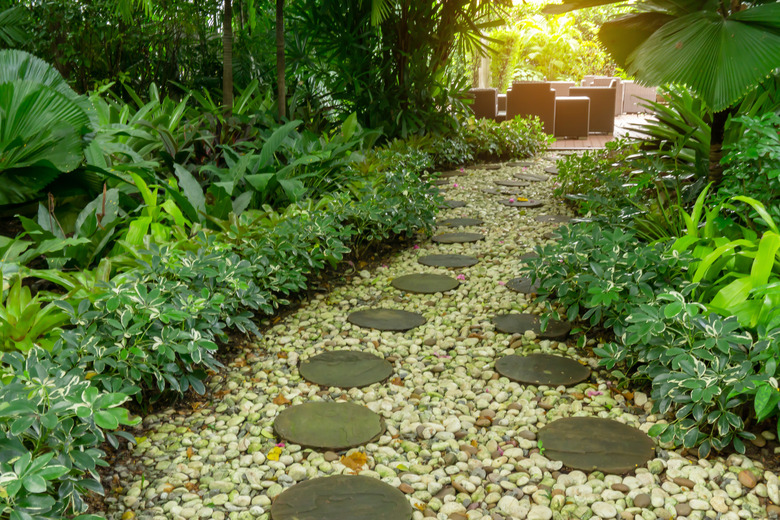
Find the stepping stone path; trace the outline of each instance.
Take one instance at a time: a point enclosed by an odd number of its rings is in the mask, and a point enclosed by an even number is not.
[[[447,233],[434,236],[432,239],[435,242],[446,244],[463,243],[477,242],[485,239],[485,235],[478,233],[467,233]]]
[[[646,434],[637,429],[614,420],[594,417],[570,417],[556,420],[540,430],[538,434],[540,445],[544,447],[546,457],[562,461],[565,466],[574,469],[620,474],[627,473],[643,466],[655,456],[655,444]]]
[[[522,200],[511,199],[507,200],[502,200],[498,202],[506,206],[521,208],[535,208],[542,207],[543,203],[539,201],[533,200]]]
[[[217,519],[270,517],[274,520],[409,520],[413,517],[455,520],[495,518],[553,519],[558,518],[670,518],[690,515],[694,507],[704,519],[723,513],[723,520],[770,517],[770,508],[780,506],[777,476],[764,471],[761,463],[735,455],[696,462],[694,454],[671,449],[657,455],[645,431],[664,416],[649,413],[652,404],[643,392],[620,392],[601,372],[585,375],[596,360],[575,347],[577,337],[564,341],[569,325],[560,322],[561,335],[549,339],[524,333],[538,328],[540,317],[528,314],[537,306],[520,279],[523,263],[537,253],[522,253],[543,242],[550,218],[534,207],[521,212],[499,205],[479,188],[516,173],[510,167],[527,167],[523,197],[551,204],[553,184],[543,173],[544,161],[477,166],[474,170],[445,172],[441,177],[457,177],[472,219],[444,219],[439,226],[482,225],[485,233],[445,233],[398,253],[383,266],[359,271],[348,283],[304,302],[296,312],[269,320],[263,337],[239,347],[232,363],[206,381],[207,399],[147,416],[142,425],[127,430],[139,440],[130,457],[120,457],[110,468],[118,490],[107,504],[107,520],[171,517]],[[422,270],[451,267],[462,267],[458,292],[437,297],[389,290],[391,281]],[[692,477],[700,485],[683,488],[684,502],[666,485]],[[554,379],[566,373],[565,364],[585,380],[566,389],[575,379]],[[457,254],[477,247],[480,259]],[[750,473],[752,486],[747,486],[737,472]],[[386,309],[391,300],[407,310]],[[496,284],[508,278],[508,292]],[[495,316],[497,333],[487,322]],[[348,314],[356,306],[369,308]]]
[[[426,320],[422,315],[415,313],[401,310],[380,308],[374,308],[353,312],[346,318],[349,322],[360,327],[369,328],[386,331],[407,331],[424,324]]]
[[[590,369],[571,359],[547,354],[533,354],[525,356],[511,355],[503,357],[496,362],[496,371],[510,380],[525,384],[554,386],[571,386],[586,380],[590,375]]]
[[[430,294],[449,291],[458,287],[460,283],[457,279],[444,275],[422,273],[424,274],[415,274],[405,275],[394,279],[391,284],[395,288],[399,290],[411,293],[426,294]]]
[[[465,255],[449,254],[440,254],[438,255],[430,255],[418,258],[418,263],[429,266],[436,267],[458,268],[474,266],[480,261],[477,258]]]
[[[541,280],[537,279],[536,281],[532,283],[530,277],[520,277],[509,280],[506,284],[506,287],[511,290],[516,292],[528,294],[537,292],[541,284]]]
[[[381,416],[358,404],[343,402],[309,402],[303,404],[292,406],[279,413],[274,422],[274,430],[278,436],[286,441],[306,447],[318,449],[341,450],[365,444],[379,437],[385,431],[385,424]]]
[[[556,166],[551,166],[546,168],[545,167],[544,171],[552,175],[558,175],[558,167]]]
[[[534,182],[543,182],[547,181],[550,177],[543,175],[539,175],[522,173],[518,173],[514,175],[517,179],[525,181]]]
[[[439,207],[442,209],[448,209],[446,208],[452,209],[456,208],[465,207],[466,206],[466,202],[457,200],[444,200],[442,206]]]
[[[445,179],[435,179],[430,183],[436,186],[441,186],[450,185],[451,183],[449,180]]]
[[[573,218],[563,215],[540,215],[534,218],[537,222],[548,223],[566,223],[570,222]]]
[[[544,339],[563,340],[568,336],[571,329],[571,323],[550,319],[544,332],[541,331],[541,321],[538,316],[530,314],[506,314],[495,316],[493,320],[497,330],[501,332],[513,334],[522,334],[527,331],[533,331],[537,337]]]
[[[292,487],[278,496],[271,507],[271,519],[276,520],[410,520],[412,516],[412,507],[402,492],[395,488],[374,478],[363,476],[338,475],[310,480]]]
[[[475,226],[480,226],[484,224],[484,220],[473,218],[449,218],[436,223],[440,226],[454,227]]]
[[[439,177],[441,178],[462,177],[469,175],[469,173],[465,171],[455,170],[449,170],[451,171],[447,171],[440,173]]]
[[[499,164],[484,164],[480,165],[478,164],[476,165],[467,166],[466,169],[471,170],[484,170],[491,171],[500,170],[503,166]]]
[[[326,387],[351,388],[361,388],[379,382],[387,380],[393,372],[393,367],[389,362],[377,356],[367,352],[344,350],[338,350],[323,353],[312,357],[300,363],[298,369],[302,377],[312,383]]]
[[[516,161],[507,163],[508,168],[509,167],[529,167],[533,166],[534,163],[530,161]]]

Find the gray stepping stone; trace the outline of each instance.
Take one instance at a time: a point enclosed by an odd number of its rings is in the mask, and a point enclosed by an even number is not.
[[[442,209],[452,209],[456,208],[465,207],[466,206],[466,202],[457,200],[444,200],[442,205],[438,207]]]
[[[304,379],[312,383],[327,387],[350,388],[359,388],[383,381],[389,378],[393,371],[392,365],[384,359],[366,352],[343,350],[322,353],[301,362],[298,368],[301,375]]]
[[[422,315],[415,313],[401,310],[378,308],[374,308],[353,312],[346,318],[349,322],[360,327],[369,328],[386,331],[406,331],[424,324],[426,320]]]
[[[537,435],[540,444],[544,449],[544,456],[549,459],[561,461],[566,467],[590,472],[597,470],[604,473],[619,474],[627,473],[645,465],[648,461],[655,457],[655,446],[652,440],[642,431],[614,420],[592,417],[572,417],[555,420],[540,430]]]
[[[484,193],[492,195],[506,195],[511,196],[515,198],[522,197],[522,193],[516,188],[483,188],[481,191]]]
[[[419,274],[411,274],[402,276],[394,279],[390,284],[395,288],[399,290],[411,293],[426,294],[445,292],[457,288],[460,284],[458,280],[449,276],[435,274],[421,273]]]
[[[507,163],[507,166],[512,167],[529,167],[533,165],[534,163],[530,161],[514,161],[516,162],[511,162]]]
[[[358,475],[336,475],[304,481],[289,488],[276,497],[271,507],[271,520],[410,520],[412,516],[412,508],[408,499],[398,489],[375,478]]]
[[[541,284],[541,280],[537,279],[532,285],[530,277],[522,277],[509,280],[506,284],[507,288],[513,291],[526,294],[533,293],[537,292]]]
[[[572,219],[571,217],[563,215],[550,215],[539,215],[535,217],[536,221],[544,223],[569,223]]]
[[[490,170],[488,171],[498,170],[501,168],[501,164],[485,164],[481,165],[472,165],[467,167],[467,169],[472,170]]]
[[[459,177],[467,176],[469,174],[465,171],[461,172],[460,170],[451,170],[449,171],[441,172],[439,176],[440,178],[444,178]]]
[[[471,256],[452,254],[443,254],[439,255],[429,255],[418,258],[419,263],[427,266],[455,268],[467,267],[475,265],[480,261],[476,258]]]
[[[539,258],[539,254],[535,252],[531,252],[523,254],[518,258],[522,261],[523,261],[531,259]]]
[[[541,207],[544,205],[542,202],[535,200],[529,200],[525,201],[517,200],[512,201],[508,200],[500,200],[499,203],[509,207],[528,208],[536,208]]]
[[[532,182],[541,182],[545,181],[549,179],[549,177],[540,175],[529,174],[523,173],[518,173],[514,175],[517,179]]]
[[[498,331],[511,334],[522,334],[526,331],[530,330],[534,332],[538,338],[543,339],[557,340],[559,341],[564,339],[568,336],[571,329],[570,323],[553,319],[549,319],[547,328],[543,333],[541,330],[541,321],[538,316],[530,314],[506,314],[493,317],[494,325]]]
[[[322,401],[320,402],[310,402],[289,407],[279,413],[274,422],[274,429],[277,435],[284,440],[304,447],[337,451],[363,445],[379,437],[386,430],[383,418],[366,407],[354,403]]]
[[[450,181],[446,179],[436,179],[432,181],[431,184],[438,186],[442,186],[449,185],[450,183]]]
[[[556,386],[571,386],[586,380],[591,372],[589,368],[571,359],[547,354],[532,354],[525,356],[509,355],[498,360],[495,365],[496,371],[510,380],[524,384]]]
[[[495,185],[510,187],[527,187],[529,183],[523,181],[515,180],[497,180],[493,181]]]
[[[558,169],[557,164],[556,166],[552,166],[545,168],[545,172],[550,174],[553,175],[558,175]]]
[[[480,219],[470,218],[449,218],[436,223],[439,225],[451,227],[474,226],[478,226],[483,225],[484,221]]]
[[[432,239],[434,242],[451,244],[452,243],[463,243],[474,242],[485,239],[485,235],[478,233],[464,233],[448,233],[436,235]]]

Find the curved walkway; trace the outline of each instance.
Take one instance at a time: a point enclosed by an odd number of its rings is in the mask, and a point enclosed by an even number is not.
[[[379,479],[407,494],[415,520],[426,517],[455,520],[524,519],[532,520],[616,518],[638,520],[678,518],[736,520],[740,518],[767,518],[779,510],[778,478],[747,458],[732,454],[728,459],[690,460],[676,451],[657,449],[656,457],[627,476],[568,470],[559,461],[547,459],[535,435],[542,427],[564,416],[607,417],[645,431],[657,420],[645,395],[615,392],[597,371],[586,382],[569,388],[523,385],[512,382],[494,372],[495,360],[507,355],[540,352],[566,356],[596,368],[596,359],[584,357],[575,347],[576,338],[563,342],[537,339],[533,333],[506,334],[496,331],[491,318],[500,313],[541,311],[529,299],[506,288],[506,281],[519,276],[520,256],[531,251],[557,224],[536,222],[535,215],[567,213],[551,196],[555,177],[520,188],[502,188],[492,183],[523,172],[522,166],[503,166],[500,170],[471,169],[444,185],[446,199],[466,201],[467,206],[442,211],[440,217],[478,217],[485,224],[458,230],[485,233],[485,240],[463,244],[437,244],[429,240],[403,252],[373,272],[363,271],[347,285],[311,301],[273,327],[258,345],[250,345],[225,371],[209,380],[212,402],[194,403],[192,411],[171,411],[146,417],[133,458],[118,463],[108,518],[176,519],[181,518],[246,519],[269,518],[272,500],[291,485],[317,477],[357,473]],[[384,417],[386,429],[377,439],[358,448],[339,452],[305,449],[275,437],[273,422],[281,410],[308,401],[348,401],[368,408]],[[347,348],[373,353],[393,363],[391,379],[360,389],[326,389],[305,382],[297,370],[298,363],[322,352]],[[385,332],[357,327],[346,320],[351,312],[372,306],[422,313],[428,322],[407,332]],[[461,280],[460,287],[442,294],[409,294],[391,287],[391,280],[409,273],[445,273]],[[454,270],[419,265],[417,257],[446,253],[478,256],[480,263]],[[541,209],[521,209],[498,204],[509,195],[486,193],[482,189],[509,190],[546,203]],[[542,174],[550,159],[538,159],[524,172]]]

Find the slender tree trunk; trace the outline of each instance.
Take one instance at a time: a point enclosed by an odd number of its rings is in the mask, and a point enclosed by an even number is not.
[[[716,186],[721,182],[723,175],[723,168],[720,163],[722,156],[722,145],[724,140],[725,126],[727,120],[730,113],[728,109],[714,113],[712,118],[711,131],[709,161],[709,180]]]
[[[280,123],[286,115],[286,97],[285,74],[285,53],[284,30],[284,19],[283,15],[284,9],[284,0],[276,0],[276,20],[277,78],[278,102],[278,116]]]
[[[232,0],[224,0],[223,27],[223,33],[222,37],[223,41],[223,109],[226,116],[232,115],[233,99],[233,81],[232,52],[233,37],[232,24]]]

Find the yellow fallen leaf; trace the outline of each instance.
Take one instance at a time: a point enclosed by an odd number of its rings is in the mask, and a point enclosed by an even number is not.
[[[282,448],[280,447],[274,447],[268,452],[267,456],[267,460],[278,461],[282,452]]]
[[[353,452],[351,455],[347,456],[346,455],[341,457],[340,462],[347,467],[355,471],[359,471],[361,468],[367,464],[368,459],[365,453],[359,452]]]

